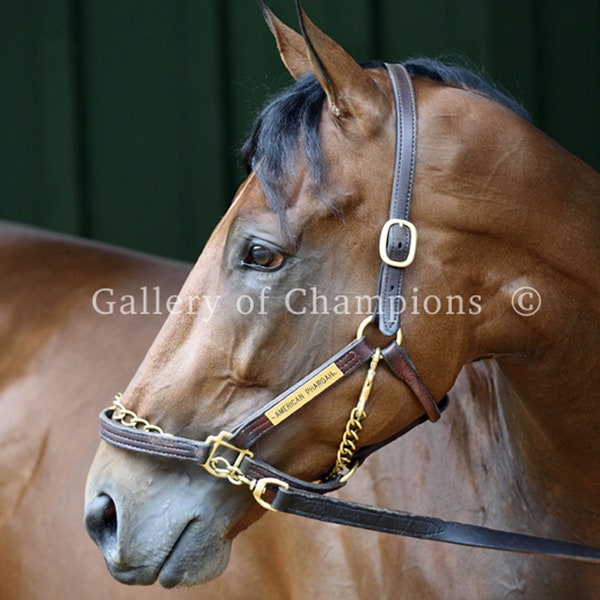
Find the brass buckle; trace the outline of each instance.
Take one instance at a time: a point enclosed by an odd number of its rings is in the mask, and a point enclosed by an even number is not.
[[[379,243],[379,252],[381,259],[386,265],[397,268],[404,268],[408,266],[413,262],[416,252],[417,234],[417,230],[412,222],[402,219],[389,219],[384,225],[381,231]],[[387,250],[388,239],[390,230],[393,226],[406,227],[410,233],[410,245],[406,259],[400,261],[396,261],[389,257]]]
[[[267,477],[256,480],[248,478],[241,469],[241,464],[246,457],[251,458],[255,455],[249,449],[242,449],[228,442],[231,437],[231,433],[223,431],[216,436],[209,436],[205,442],[213,446],[205,462],[200,464],[212,475],[218,478],[226,479],[234,485],[247,485],[252,493],[254,498],[258,504],[267,510],[278,512],[268,502],[262,499],[268,485],[274,485],[289,490],[289,485],[280,479]],[[232,464],[229,459],[216,453],[222,448],[238,453]]]
[[[251,458],[255,455],[248,449],[242,449],[226,441],[231,438],[231,432],[223,431],[216,436],[210,436],[206,439],[206,443],[212,446],[211,450],[205,462],[199,464],[203,467],[212,475],[219,478],[226,478],[236,485],[247,483],[243,474],[240,468],[242,461],[247,457]],[[216,455],[217,453],[222,447],[237,453],[237,456],[232,464],[225,456]]]

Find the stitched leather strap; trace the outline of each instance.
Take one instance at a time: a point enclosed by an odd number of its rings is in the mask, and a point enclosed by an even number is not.
[[[389,215],[389,219],[408,220],[413,183],[416,146],[416,112],[413,85],[410,76],[404,67],[398,64],[385,64],[393,86],[396,108],[396,130],[395,169]],[[383,335],[394,336],[400,327],[401,309],[401,295],[404,269],[382,263],[379,277],[378,290],[379,303],[378,308],[378,326]],[[411,243],[409,228],[395,226],[389,229],[387,240],[387,256],[395,261],[406,261]]]
[[[412,361],[404,349],[396,343],[394,341],[382,350],[382,355],[387,364],[396,377],[404,382],[408,385],[423,407],[430,421],[435,422],[440,419],[441,413],[438,406],[421,380]]]
[[[112,420],[112,410],[108,408],[101,412],[99,418],[100,425],[99,430],[100,437],[105,441],[115,446],[128,450],[163,458],[188,461],[198,464],[206,463],[213,445],[205,441],[199,441],[167,434],[158,434],[128,427]],[[301,488],[303,482],[286,475],[267,464],[257,459],[245,458],[241,465],[242,469],[247,476],[256,478],[271,477],[293,481],[295,485]],[[389,438],[378,443],[358,449],[356,459],[361,463],[371,454],[414,428],[427,420],[427,416],[423,415]],[[320,484],[306,488],[321,493],[326,493],[340,486],[329,489]],[[443,411],[447,407],[448,399],[446,395],[438,405],[438,411]],[[233,437],[229,441],[233,444]]]
[[[242,449],[248,449],[263,435],[277,425],[267,416],[279,406],[282,415],[292,414],[296,406],[303,406],[318,396],[325,390],[352,373],[372,356],[374,348],[362,337],[351,342],[330,359],[318,367],[301,380],[251,416],[235,429],[228,442]],[[157,435],[121,425],[111,420],[112,412],[108,409],[100,413],[100,435],[105,441],[122,448],[162,457],[179,459],[202,463],[206,461],[211,448],[210,443],[169,435]]]
[[[277,408],[286,413],[293,414],[292,409],[299,405],[303,406],[319,394],[321,390],[326,389],[344,377],[350,374],[360,366],[370,359],[374,351],[373,347],[367,342],[365,337],[353,341],[334,356],[277,397],[265,407],[250,417],[233,432],[232,443],[242,448],[250,448],[259,438],[277,425],[267,415],[277,413]],[[321,373],[323,378],[329,377],[330,370],[333,366],[339,370],[341,374],[333,383],[329,383],[333,378],[326,381],[327,387],[320,386],[318,377]],[[309,386],[307,392],[307,384],[314,382]]]
[[[165,434],[158,434],[129,427],[112,420],[112,411],[109,407],[100,413],[100,437],[105,441],[120,448],[162,458],[188,461],[203,465],[208,459],[213,447],[211,443]],[[293,489],[307,491],[316,494],[327,494],[344,486],[343,475],[315,483],[304,481],[286,474],[257,458],[246,456],[240,464],[240,469],[248,479],[273,478],[288,483]],[[392,436],[380,442],[359,449],[355,457],[356,462],[360,465],[373,453],[427,420],[427,416],[423,415]],[[449,400],[445,396],[439,404],[439,411],[445,410]],[[233,443],[233,438],[229,438],[229,442]],[[361,343],[358,347],[365,347]]]
[[[415,515],[405,512],[382,509],[292,489],[277,488],[271,503],[272,507],[280,511],[322,521],[400,535],[467,546],[565,558],[593,562],[600,562],[600,549],[568,542],[492,529],[478,526],[446,521],[437,518]]]
[[[202,464],[208,457],[211,447],[208,443],[169,435],[162,435],[146,432],[121,425],[111,419],[112,412],[109,408],[100,413],[100,437],[105,441],[120,448],[159,457],[189,461]]]
[[[282,393],[266,406],[252,415],[236,428],[228,442],[241,449],[248,449],[263,435],[276,426],[267,415],[279,406],[282,411],[290,410],[287,404],[292,404],[302,395],[303,405],[309,402],[338,381],[349,375],[370,359],[375,349],[362,337],[353,341],[330,359],[318,367],[296,384]],[[211,449],[210,443],[169,435],[158,435],[122,425],[111,419],[112,411],[108,409],[100,413],[100,435],[105,441],[124,449],[133,450],[160,457],[191,461],[202,464],[206,461]],[[421,381],[412,362],[401,347],[393,342],[382,350],[382,354],[393,374],[407,384],[424,408],[427,418],[434,421],[440,418],[440,406],[446,407],[447,402],[446,396],[438,406]],[[331,367],[335,367],[339,378],[322,388],[321,379],[327,380]],[[420,418],[384,443],[392,440],[426,419]],[[374,447],[362,448],[362,460],[373,451]],[[267,466],[261,463],[262,470]]]

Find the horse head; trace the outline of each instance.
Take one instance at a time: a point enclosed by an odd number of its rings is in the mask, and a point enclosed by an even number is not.
[[[381,64],[360,65],[340,46],[318,29],[299,8],[301,35],[284,25],[260,2],[284,63],[297,82],[263,109],[243,152],[249,174],[206,246],[172,308],[171,314],[122,398],[122,407],[142,423],[159,425],[165,433],[200,441],[221,431],[229,432],[354,339],[360,322],[377,310],[376,292],[381,261],[377,248],[392,194],[397,136],[395,103],[390,78]],[[537,133],[515,110],[464,84],[448,85],[416,63],[412,72],[418,118],[418,138],[410,219],[419,232],[416,256],[404,274],[402,343],[435,403],[451,388],[463,364],[490,353],[517,357],[532,349],[544,320],[555,317],[549,311],[532,322],[510,310],[512,293],[524,285],[522,260],[516,269],[511,261],[528,218],[515,203],[502,203],[508,189],[519,189],[531,164],[523,158]],[[232,538],[264,513],[247,488],[211,475],[191,462],[178,462],[167,456],[139,454],[101,442],[87,482],[86,522],[114,577],[126,583],[194,584],[212,579],[225,569]],[[309,482],[326,479],[334,465],[348,417],[360,393],[368,369],[365,364],[262,435],[251,448],[253,455],[289,475]],[[357,447],[373,446],[392,437],[426,412],[413,389],[384,365],[377,372]],[[391,339],[376,328],[376,321],[363,329],[371,347],[387,345]],[[542,278],[539,262],[533,273]]]

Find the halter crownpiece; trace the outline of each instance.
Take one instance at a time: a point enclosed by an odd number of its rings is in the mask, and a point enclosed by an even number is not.
[[[463,545],[600,562],[600,549],[559,541],[511,533],[362,505],[322,496],[342,487],[360,464],[373,452],[426,420],[437,421],[448,402],[447,395],[437,404],[420,379],[414,365],[402,345],[399,305],[404,269],[412,263],[416,253],[417,229],[408,219],[414,172],[416,137],[416,114],[413,88],[409,74],[403,66],[385,64],[392,83],[396,113],[396,151],[393,187],[389,218],[382,228],[378,247],[382,261],[378,287],[379,303],[375,314],[360,325],[357,338],[312,372],[241,423],[233,432],[222,432],[199,441],[170,435],[124,406],[120,396],[100,416],[100,435],[103,440],[120,448],[166,458],[196,462],[214,477],[225,479],[235,485],[247,485],[260,506],[315,519],[414,537]],[[332,472],[326,480],[316,483],[306,482],[285,474],[256,458],[251,448],[262,436],[369,361],[370,365],[359,400],[349,419]],[[381,357],[396,377],[406,384],[422,406],[425,414],[392,437],[370,446],[357,448],[358,436],[366,415],[365,407]],[[372,347],[364,335],[365,328],[372,323],[377,324],[383,335],[396,337],[382,349]]]
[[[378,285],[378,293],[379,303],[377,312],[379,329],[384,335],[395,336],[400,327],[401,312],[400,306],[404,269],[412,264],[416,253],[417,229],[409,220],[416,154],[417,121],[414,91],[409,74],[403,66],[398,64],[385,64],[392,86],[396,107],[396,127],[395,168],[388,220],[382,228],[379,243],[379,252],[382,262]]]

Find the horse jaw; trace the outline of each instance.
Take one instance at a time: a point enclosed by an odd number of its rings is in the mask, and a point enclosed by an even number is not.
[[[173,468],[173,464],[156,462],[144,458],[127,456],[129,468],[118,468],[124,451],[101,444],[87,481],[85,523],[91,537],[101,550],[111,575],[122,584],[149,585],[157,581],[164,587],[189,586],[207,582],[219,576],[226,568],[229,560],[231,543],[235,533],[249,525],[249,513],[255,521],[263,512],[247,510],[252,498],[226,482],[209,477],[196,466]],[[244,524],[240,527],[239,518],[244,513]],[[135,467],[135,477],[127,474]]]

